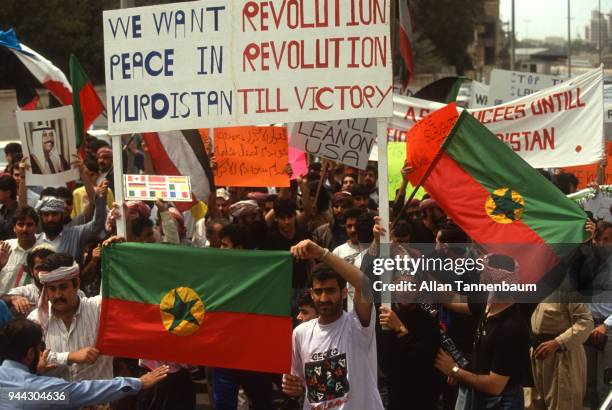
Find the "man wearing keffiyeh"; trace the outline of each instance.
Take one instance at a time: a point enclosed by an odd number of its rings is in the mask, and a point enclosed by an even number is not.
[[[46,196],[37,203],[36,210],[40,217],[43,232],[38,239],[38,243],[48,244],[58,252],[64,252],[73,256],[79,264],[82,260],[83,252],[83,248],[88,241],[95,239],[97,234],[104,229],[104,225],[106,220],[106,198],[108,189],[104,188],[98,191],[95,201],[94,214],[93,219],[85,224],[74,226],[63,226],[64,214],[64,200],[56,197]]]
[[[38,322],[43,330],[46,347],[49,351],[48,358],[48,370],[44,375],[60,377],[70,381],[108,379],[113,377],[112,357],[100,356],[99,352],[94,346],[97,336],[97,330],[100,314],[101,296],[89,298],[79,296],[78,292],[80,286],[79,267],[70,255],[63,253],[57,253],[46,257],[40,266],[39,280],[43,286],[37,308],[29,314],[28,319]]]

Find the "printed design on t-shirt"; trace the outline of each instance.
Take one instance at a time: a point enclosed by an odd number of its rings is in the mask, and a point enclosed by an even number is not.
[[[317,403],[343,397],[349,392],[349,384],[347,376],[347,361],[345,353],[338,354],[338,349],[331,349],[326,352],[313,354],[312,358],[314,361],[305,363],[305,376],[308,392],[307,396],[310,403]]]

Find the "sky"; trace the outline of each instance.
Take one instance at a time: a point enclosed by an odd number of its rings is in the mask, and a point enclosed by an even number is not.
[[[559,36],[567,38],[567,0],[515,0],[515,27],[517,38],[521,40],[527,37],[542,39],[547,36]],[[572,22],[571,27],[572,38],[584,38],[585,32],[584,28],[590,22],[591,10],[598,9],[598,0],[570,0]],[[500,0],[500,19],[504,22],[511,22],[511,6],[512,0]],[[612,0],[601,0],[601,9],[604,14],[612,11]]]

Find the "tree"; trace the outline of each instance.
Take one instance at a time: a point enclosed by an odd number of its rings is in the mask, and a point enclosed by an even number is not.
[[[412,0],[413,20],[415,29],[421,31],[423,39],[429,39],[434,46],[438,55],[444,59],[447,64],[455,66],[458,74],[462,74],[465,70],[470,68],[471,61],[467,51],[468,46],[472,44],[474,37],[475,22],[484,12],[484,0]]]

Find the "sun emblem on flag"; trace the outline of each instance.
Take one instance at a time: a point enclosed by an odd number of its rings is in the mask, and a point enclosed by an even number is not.
[[[205,315],[205,308],[201,299],[195,291],[188,287],[179,287],[171,290],[162,298],[159,306],[162,324],[166,330],[173,334],[180,336],[184,336],[191,335],[199,329]]]
[[[517,191],[504,187],[493,191],[486,201],[485,206],[486,213],[497,223],[508,224],[516,221],[520,219],[524,210],[524,199]]]

